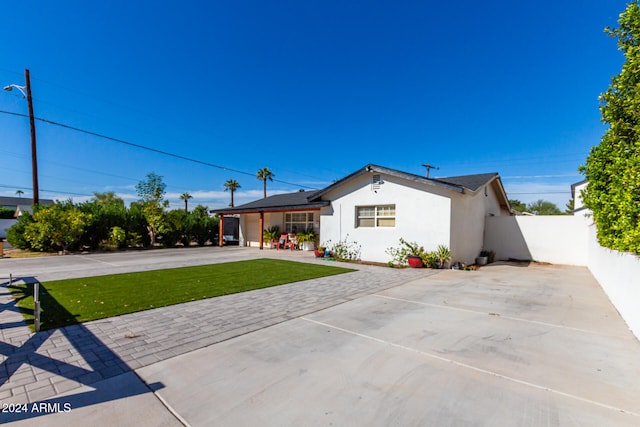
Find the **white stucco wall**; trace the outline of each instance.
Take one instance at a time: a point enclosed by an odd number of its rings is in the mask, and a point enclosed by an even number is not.
[[[588,232],[585,218],[581,216],[497,216],[486,218],[485,249],[496,251],[496,259],[507,259],[532,260],[557,264],[580,265],[586,265],[588,253]]]
[[[451,201],[449,197],[450,192],[436,187],[431,187],[435,193],[424,191],[424,188],[390,176],[382,175],[384,183],[375,191],[371,185],[371,175],[365,174],[326,194],[323,199],[332,201],[331,207],[323,208],[320,218],[321,243],[331,242],[335,243],[348,237],[348,241],[361,244],[361,260],[386,263],[392,258],[384,252],[389,247],[397,247],[399,238],[416,242],[427,250],[435,250],[440,243],[450,246]],[[356,206],[371,206],[374,205],[396,205],[396,226],[375,228],[363,227],[356,228]]]
[[[623,253],[601,247],[598,243],[596,237],[596,229],[593,225],[588,227],[589,240],[588,257],[588,267],[633,333],[640,339],[640,257],[629,253]]]
[[[453,262],[458,261],[468,264],[474,263],[476,258],[484,247],[485,241],[486,216],[498,216],[510,214],[505,210],[501,209],[498,196],[491,184],[473,194],[468,193],[464,194],[454,193],[452,197],[451,246]]]
[[[259,234],[260,229],[259,224],[259,214],[248,214],[242,215],[244,222],[244,242],[240,241],[240,245],[247,246],[258,247],[260,235]]]

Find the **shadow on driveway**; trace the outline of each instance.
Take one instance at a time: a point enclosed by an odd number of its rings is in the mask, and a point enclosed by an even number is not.
[[[56,412],[65,412],[87,406],[149,393],[164,386],[159,383],[150,385],[151,390],[138,380],[139,386],[115,387],[102,380],[133,372],[123,360],[81,323],[59,329],[32,333],[28,329],[27,322],[18,320],[17,314],[22,313],[17,304],[20,300],[33,296],[33,285],[39,281],[34,277],[16,277],[11,285],[8,280],[0,283],[1,295],[5,301],[0,306],[0,328],[3,338],[0,342],[0,390],[10,390],[12,397],[2,399],[11,411],[0,413],[0,421],[5,422],[34,418]],[[48,294],[45,287],[40,283],[41,296],[47,299],[47,308],[70,318],[75,317]],[[53,397],[83,386],[90,386],[90,390],[63,397]],[[10,291],[22,291],[22,295],[10,295]],[[22,309],[25,313],[33,315],[33,310]]]

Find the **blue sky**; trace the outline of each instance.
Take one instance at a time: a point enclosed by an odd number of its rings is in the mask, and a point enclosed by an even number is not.
[[[128,201],[137,199],[135,185],[151,171],[163,176],[172,207],[184,206],[177,196],[186,191],[195,196],[190,205],[203,204],[213,208],[227,206],[231,198],[222,185],[229,178],[240,182],[236,205],[262,196],[262,184],[254,176],[259,168],[270,167],[277,181],[268,184],[268,194],[323,187],[369,163],[423,175],[423,162],[441,167],[431,177],[500,172],[509,197],[525,201],[549,199],[563,208],[570,197],[570,184],[583,179],[576,170],[606,129],[600,121],[598,97],[624,62],[614,40],[603,33],[604,26],[615,26],[627,2],[618,0],[462,1],[190,1],[127,1],[91,2],[71,0],[62,2],[6,1],[0,35],[0,86],[24,83],[24,68],[30,69],[36,117],[228,168],[221,169],[182,160],[41,122],[37,123],[40,198],[83,200],[95,192],[113,191]],[[32,196],[28,119],[0,112],[0,195],[13,196],[18,188]],[[0,92],[0,110],[27,114],[27,105],[18,92]]]

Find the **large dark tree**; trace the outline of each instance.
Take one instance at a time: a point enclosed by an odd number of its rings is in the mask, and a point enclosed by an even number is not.
[[[628,5],[624,13],[620,15],[618,28],[606,28],[605,32],[617,40],[619,49],[623,52],[625,59],[621,72],[613,78],[607,91],[600,96],[602,121],[609,125],[598,146],[593,147],[581,171],[585,174],[588,184],[583,196],[585,206],[593,211],[593,217],[597,226],[598,240],[603,246],[622,251],[640,253],[640,6],[636,0]]]

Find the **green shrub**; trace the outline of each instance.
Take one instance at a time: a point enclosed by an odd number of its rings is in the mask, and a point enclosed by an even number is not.
[[[33,222],[33,218],[31,214],[27,212],[23,212],[22,215],[17,218],[17,222],[7,229],[6,238],[10,245],[15,248],[23,250],[28,250],[32,249],[30,243],[25,237],[25,228]]]
[[[619,49],[625,54],[625,62],[620,73],[612,78],[611,83],[607,91],[600,96],[602,121],[609,125],[598,146],[592,148],[585,165],[580,168],[589,182],[583,194],[583,200],[586,207],[592,210],[597,229],[598,239],[601,245],[612,249],[640,254],[640,129],[638,125],[638,106],[640,102],[640,74],[637,70],[640,64],[640,5],[636,2],[631,2],[619,19],[619,27],[614,29],[606,28],[608,34],[617,39]]]
[[[109,236],[110,243],[114,246],[119,248],[123,247],[126,241],[126,233],[124,229],[120,227],[116,226],[111,228]]]
[[[0,219],[13,219],[15,214],[15,210],[10,208],[8,208],[0,207]]]

